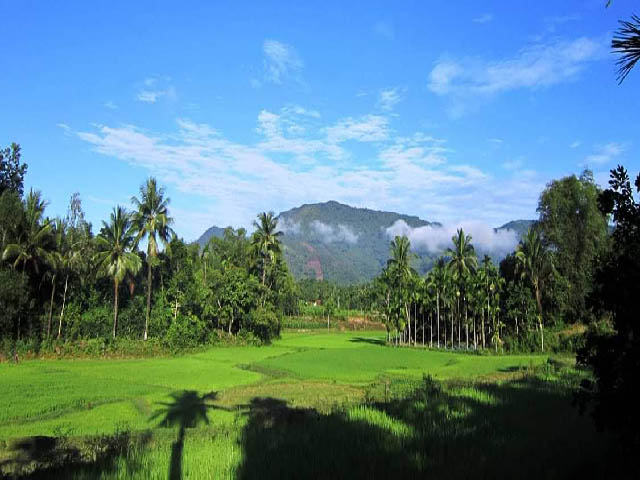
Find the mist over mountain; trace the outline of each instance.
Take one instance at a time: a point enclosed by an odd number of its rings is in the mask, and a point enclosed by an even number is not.
[[[479,255],[489,254],[496,262],[514,249],[521,237],[534,221],[520,220],[510,222],[496,229],[481,222],[474,221],[445,225],[404,214],[353,207],[333,201],[323,203],[307,204],[280,213],[278,227],[284,234],[282,238],[285,258],[293,275],[297,278],[311,278],[331,280],[343,284],[363,282],[375,277],[387,263],[390,241],[397,235],[406,235],[412,243],[412,249],[417,256],[413,266],[421,273],[428,271],[436,258],[451,245],[451,238],[460,227],[473,237],[472,241]],[[196,241],[204,246],[212,236],[222,236],[224,229],[212,226]]]

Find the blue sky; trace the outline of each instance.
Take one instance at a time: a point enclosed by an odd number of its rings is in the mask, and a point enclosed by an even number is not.
[[[97,228],[116,203],[127,205],[147,176],[155,175],[169,193],[177,233],[191,241],[210,225],[248,226],[260,210],[280,211],[305,203],[336,200],[358,206],[398,211],[449,224],[474,221],[496,226],[515,218],[534,218],[538,195],[548,181],[590,167],[600,182],[606,181],[608,170],[620,162],[635,172],[640,168],[637,137],[640,106],[640,71],[634,71],[621,86],[616,85],[614,60],[608,44],[619,19],[631,16],[635,2],[618,0],[606,10],[604,0],[521,2],[441,1],[399,2],[37,2],[0,0],[0,16],[5,19],[0,47],[0,145],[19,142],[29,168],[26,186],[41,189],[49,202],[48,215],[64,215],[72,192],[79,191],[88,217]]]

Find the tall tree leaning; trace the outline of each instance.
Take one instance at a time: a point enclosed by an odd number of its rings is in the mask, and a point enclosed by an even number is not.
[[[140,198],[132,197],[131,201],[137,209],[133,214],[133,226],[137,230],[136,245],[145,238],[148,242],[147,249],[147,300],[145,324],[143,338],[147,341],[151,307],[152,283],[153,283],[152,268],[158,254],[158,241],[166,246],[170,240],[173,233],[171,226],[173,220],[168,214],[168,206],[170,199],[165,196],[164,188],[157,186],[156,178],[150,177],[140,188]]]
[[[100,274],[112,278],[114,283],[114,313],[113,338],[116,339],[118,312],[118,293],[120,284],[129,273],[137,273],[142,265],[141,259],[135,252],[135,229],[132,223],[130,214],[118,205],[111,214],[109,223],[104,222],[100,233],[96,238],[96,243],[99,250],[95,257],[96,263]]]

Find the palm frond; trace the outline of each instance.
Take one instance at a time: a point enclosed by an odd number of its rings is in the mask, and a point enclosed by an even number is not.
[[[638,61],[640,60],[640,17],[633,15],[629,21],[620,21],[620,27],[615,33],[611,45],[614,52],[620,54],[620,57],[616,63],[618,66],[618,84],[622,83]]]

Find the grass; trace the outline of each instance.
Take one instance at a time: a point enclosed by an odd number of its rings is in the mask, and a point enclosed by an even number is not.
[[[181,357],[134,360],[87,360],[27,361],[18,365],[0,364],[0,457],[0,473],[46,478],[179,478],[413,478],[427,475],[437,478],[467,478],[473,474],[485,478],[559,478],[603,475],[611,441],[596,432],[589,418],[580,415],[571,404],[571,388],[581,379],[569,360],[548,362],[546,356],[488,356],[383,346],[385,336],[379,332],[321,333],[287,333],[270,347],[226,347]]]

